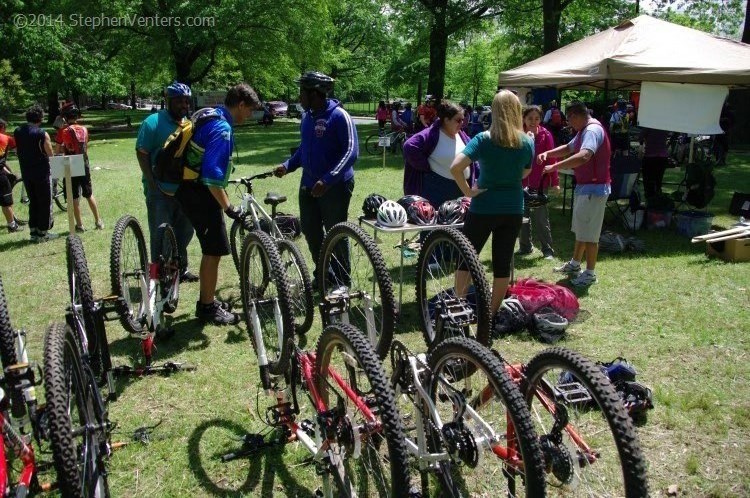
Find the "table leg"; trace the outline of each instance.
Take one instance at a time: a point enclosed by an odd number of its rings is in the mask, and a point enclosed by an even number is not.
[[[399,298],[397,311],[399,314],[402,303],[403,276],[403,268],[405,235],[404,232],[401,232],[400,262],[399,285]]]
[[[566,208],[566,203],[568,184],[568,175],[564,175],[563,199],[563,206],[562,210],[563,214],[565,214]]]

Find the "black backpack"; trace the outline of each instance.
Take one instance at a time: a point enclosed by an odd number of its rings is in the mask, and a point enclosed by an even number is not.
[[[711,201],[715,194],[716,181],[709,163],[694,163],[687,166],[686,177],[686,183],[687,193],[685,198],[686,202],[697,209],[701,209],[707,206]]]

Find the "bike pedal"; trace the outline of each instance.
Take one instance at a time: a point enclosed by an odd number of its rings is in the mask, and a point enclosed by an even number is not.
[[[573,405],[584,405],[592,401],[592,398],[588,390],[581,384],[577,382],[570,383],[562,383],[555,386],[555,391],[557,399],[562,399],[567,403]]]

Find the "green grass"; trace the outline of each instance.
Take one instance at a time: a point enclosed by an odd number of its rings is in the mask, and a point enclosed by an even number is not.
[[[585,319],[572,325],[562,345],[604,362],[623,355],[637,367],[639,381],[653,387],[656,407],[638,433],[648,461],[653,496],[665,496],[668,485],[677,483],[683,496],[746,496],[750,494],[750,365],[747,333],[750,328],[750,263],[733,264],[705,257],[703,247],[671,231],[638,231],[647,246],[646,254],[602,254],[597,268],[600,282],[579,298]],[[188,360],[198,365],[198,371],[162,378],[156,377],[119,382],[120,399],[111,405],[111,418],[119,425],[113,439],[127,442],[134,429],[161,421],[150,444],[132,443],[113,454],[110,478],[113,496],[309,496],[321,483],[311,467],[302,464],[307,454],[295,444],[252,458],[221,464],[218,456],[240,446],[235,439],[245,432],[262,430],[261,418],[270,400],[258,392],[257,364],[244,326],[201,328],[192,316],[198,291],[197,284],[182,285],[180,305],[174,316],[177,337],[157,349],[157,360]],[[14,325],[28,330],[30,357],[41,362],[43,334],[48,323],[63,320],[66,298],[64,239],[33,246],[27,242],[28,233],[9,234],[0,231],[0,268]],[[96,296],[109,294],[109,248],[112,226],[123,213],[134,214],[145,226],[146,212],[134,150],[135,132],[94,136],[90,150],[94,191],[107,224],[104,232],[90,231],[82,235]],[[237,130],[237,175],[266,171],[284,159],[298,140],[298,124],[280,122],[267,129],[253,125]],[[356,218],[365,195],[376,191],[390,198],[400,197],[403,167],[399,157],[389,155],[383,170],[380,157],[370,157],[362,150],[349,217]],[[725,228],[735,221],[726,212],[733,191],[750,191],[750,156],[732,154],[728,166],[716,171],[719,190],[710,208],[716,215],[714,224]],[[413,279],[415,259],[406,260],[403,315],[395,336],[417,352],[424,349],[417,321]],[[116,364],[138,362],[139,343],[126,335],[119,322],[108,322],[107,332]],[[573,244],[568,213],[562,214],[559,199],[553,201],[551,220],[555,247],[561,260],[570,256]],[[525,361],[545,347],[525,334],[497,341],[493,344],[508,360]],[[282,210],[297,213],[296,192],[300,177],[298,172],[281,179],[269,179],[255,184],[259,195],[270,189],[290,197]],[[549,263],[536,254],[516,260],[517,276],[557,281]],[[219,293],[222,298],[238,298],[239,291],[231,257],[221,261]],[[384,237],[380,246],[397,280],[398,255],[395,237]],[[317,320],[301,347],[313,348],[319,334],[321,321]],[[191,268],[197,271],[200,254],[196,240],[189,247]],[[63,233],[68,222],[64,214],[55,210],[56,228]],[[358,129],[362,140],[376,128],[372,126]],[[85,225],[94,227],[90,212],[84,206]],[[481,256],[489,271],[489,251],[485,250]],[[306,245],[300,239],[300,246],[309,259]]]

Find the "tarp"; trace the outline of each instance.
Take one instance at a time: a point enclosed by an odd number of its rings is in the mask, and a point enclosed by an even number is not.
[[[656,129],[701,135],[712,135],[724,133],[719,124],[722,107],[728,93],[727,87],[719,85],[705,85],[652,82],[643,82],[641,88],[641,104],[638,116],[638,125]]]
[[[605,80],[611,90],[638,89],[643,81],[737,86],[750,84],[750,45],[749,45],[643,15],[568,45],[519,67],[500,73],[498,82],[501,87],[546,87],[582,89],[605,89]]]

